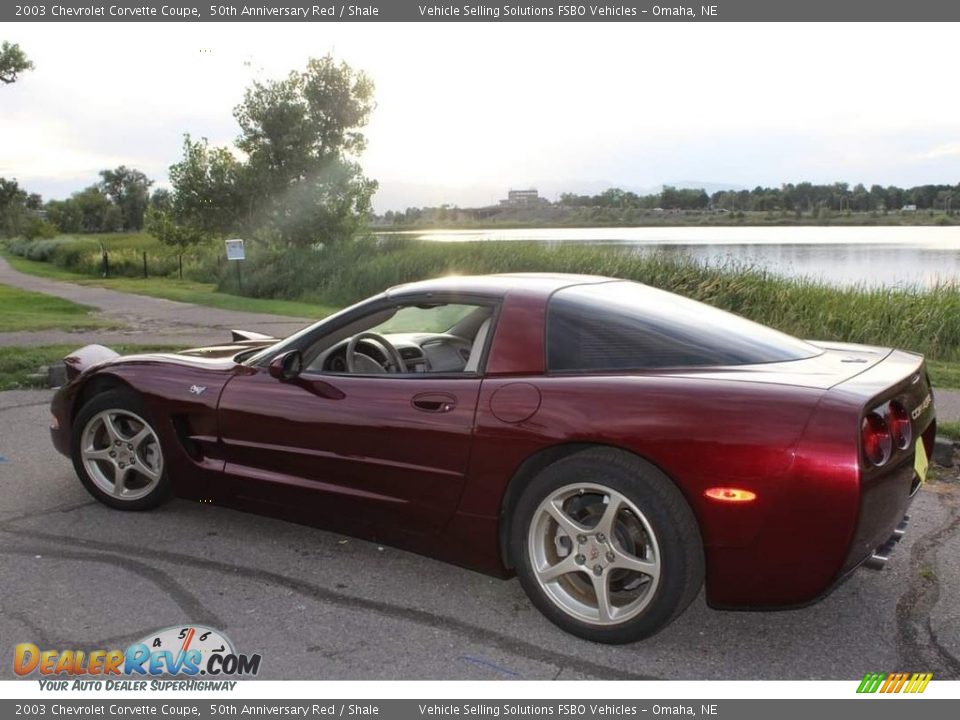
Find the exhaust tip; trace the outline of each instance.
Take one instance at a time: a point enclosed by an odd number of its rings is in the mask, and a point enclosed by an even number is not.
[[[884,543],[876,548],[868,559],[862,564],[866,567],[873,570],[882,570],[889,560],[890,556],[897,545],[905,534],[909,520],[909,515],[905,515],[899,524],[898,524],[890,538]]]

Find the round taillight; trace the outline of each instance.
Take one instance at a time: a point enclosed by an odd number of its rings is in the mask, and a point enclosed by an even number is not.
[[[902,404],[897,401],[892,401],[889,405],[887,416],[887,422],[892,438],[893,443],[900,449],[904,449],[908,448],[912,439],[912,429],[910,417]]]
[[[870,412],[864,419],[862,423],[862,440],[865,457],[874,465],[879,466],[884,464],[890,457],[892,450],[892,439],[890,430],[885,420],[877,412]]]

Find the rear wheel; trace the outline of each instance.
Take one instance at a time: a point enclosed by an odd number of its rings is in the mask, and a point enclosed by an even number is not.
[[[155,507],[169,496],[169,481],[165,472],[163,451],[157,434],[141,399],[133,391],[117,389],[96,396],[82,408],[75,419],[73,429],[72,458],[75,470],[84,486],[94,497],[110,507],[126,510],[142,510]]]
[[[677,617],[693,600],[702,584],[704,569],[702,542],[696,521],[682,494],[661,471],[635,456],[610,448],[596,448],[564,458],[538,474],[519,498],[512,525],[511,550],[522,585],[534,604],[552,621],[565,630],[586,639],[609,643],[631,642],[653,634]]]

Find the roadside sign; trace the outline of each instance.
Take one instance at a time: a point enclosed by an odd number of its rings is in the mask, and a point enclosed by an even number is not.
[[[227,260],[245,260],[244,240],[242,239],[229,239],[225,240]]]

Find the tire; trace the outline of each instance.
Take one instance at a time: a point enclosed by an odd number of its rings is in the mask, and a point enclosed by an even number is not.
[[[170,483],[164,467],[164,455],[155,426],[143,401],[136,393],[127,389],[114,389],[95,396],[81,408],[74,421],[72,430],[71,453],[74,468],[83,485],[94,498],[115,509],[135,511],[150,509],[164,502],[170,495]]]
[[[678,488],[656,467],[633,455],[616,449],[597,447],[563,458],[537,474],[523,491],[512,514],[510,549],[521,584],[535,606],[550,620],[567,632],[592,641],[613,644],[631,643],[654,634],[678,617],[698,594],[704,578],[703,544],[695,516]]]

